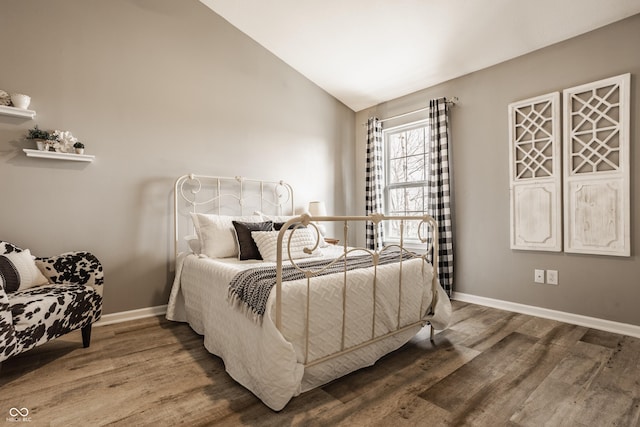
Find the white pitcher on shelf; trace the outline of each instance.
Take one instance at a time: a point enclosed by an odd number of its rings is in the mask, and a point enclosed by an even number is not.
[[[56,137],[57,143],[53,145],[56,151],[66,153],[70,153],[74,152],[73,145],[79,140],[73,136],[70,131],[63,131],[55,130],[53,134]]]
[[[23,94],[17,93],[13,93],[15,94],[11,94],[11,101],[14,107],[22,109],[27,109],[29,105],[31,100],[30,96]]]

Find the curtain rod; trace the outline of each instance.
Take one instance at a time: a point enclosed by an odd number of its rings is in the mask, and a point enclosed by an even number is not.
[[[378,120],[381,122],[379,123],[381,123],[410,115],[427,110],[430,108],[428,106],[419,109],[404,113],[387,118]],[[446,103],[448,106],[452,106],[456,104],[457,103],[459,99],[455,96],[450,99],[452,100],[447,100]],[[363,123],[364,126],[367,123]]]

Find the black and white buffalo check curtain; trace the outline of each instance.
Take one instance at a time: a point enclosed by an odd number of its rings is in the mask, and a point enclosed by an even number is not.
[[[429,191],[428,212],[438,223],[439,242],[438,261],[438,275],[440,284],[450,296],[453,288],[453,235],[451,209],[451,199],[449,157],[449,139],[447,102],[445,98],[429,100],[429,114],[431,171],[429,179],[430,186]]]
[[[366,169],[366,214],[377,213],[383,213],[382,200],[383,166],[383,149],[382,126],[380,120],[374,117],[368,119],[367,126],[367,146]],[[382,223],[375,227],[372,222],[367,222],[366,229],[366,244],[368,249],[381,249],[383,246],[383,236]]]

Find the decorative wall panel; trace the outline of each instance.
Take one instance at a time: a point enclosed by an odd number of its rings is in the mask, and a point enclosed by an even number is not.
[[[559,94],[557,92],[509,104],[510,158],[510,220],[511,230],[510,237],[512,249],[558,251],[562,249],[561,211],[562,207],[561,188],[560,105]]]
[[[630,186],[629,125],[630,73],[563,90],[564,115],[564,198],[565,216],[564,235],[566,252],[624,256],[630,256]]]

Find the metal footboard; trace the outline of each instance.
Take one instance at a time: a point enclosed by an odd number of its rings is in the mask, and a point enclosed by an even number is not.
[[[306,279],[307,293],[305,327],[304,366],[309,367],[357,350],[420,325],[425,326],[432,316],[437,300],[439,284],[437,270],[438,239],[437,222],[430,216],[397,216],[387,217],[381,214],[375,214],[368,216],[329,216],[315,217],[306,214],[291,219],[281,228],[277,241],[277,252],[275,310],[275,325],[282,333],[283,321],[282,305],[283,267],[284,262],[290,263],[303,273]],[[342,290],[342,326],[340,351],[309,361],[310,337],[309,333],[311,286],[312,279],[340,261],[344,264]],[[373,297],[371,335],[369,340],[349,347],[345,347],[346,302],[349,279],[346,257],[357,252],[372,256],[373,272]],[[291,257],[290,242],[295,230],[301,227],[312,227],[318,237],[316,247],[304,249],[313,252],[319,244],[321,235],[316,224],[323,222],[343,223],[343,251],[341,256],[322,268],[316,270],[303,268]],[[421,302],[420,312],[422,315],[419,320],[406,325],[400,325],[401,314],[403,277],[402,276],[403,254],[411,254],[411,258],[421,258],[424,263],[430,263],[433,267],[433,278],[431,282],[432,299],[429,307],[423,307]],[[396,328],[382,335],[376,336],[376,298],[378,265],[381,253],[394,249],[400,254],[398,260],[399,265],[398,286],[398,304]],[[400,221],[400,243],[388,245],[379,250],[355,247],[350,247],[348,243],[348,231],[350,223],[371,221],[376,228],[383,221]],[[416,254],[406,249],[404,239],[404,226],[409,221],[419,221],[417,239],[427,248],[420,254]],[[289,240],[285,242],[285,232],[288,228],[294,230],[289,235]],[[426,227],[428,231],[427,235],[422,237],[422,231]],[[431,338],[433,338],[433,328],[431,328]]]

